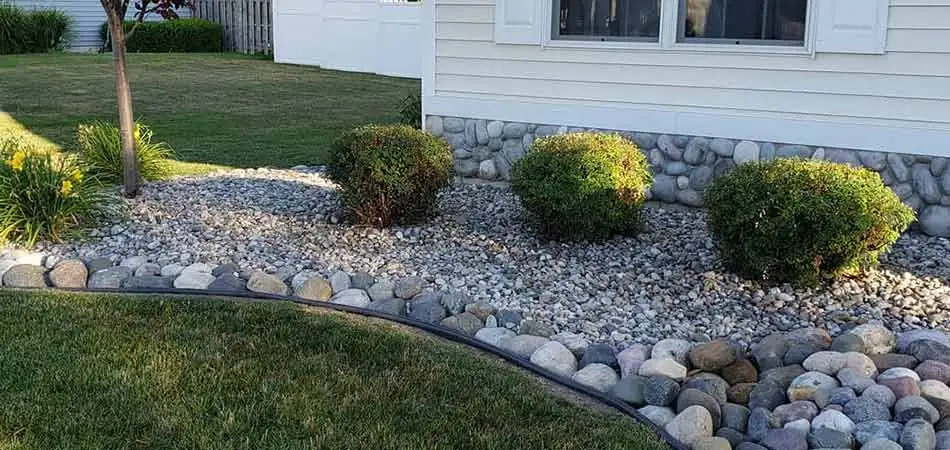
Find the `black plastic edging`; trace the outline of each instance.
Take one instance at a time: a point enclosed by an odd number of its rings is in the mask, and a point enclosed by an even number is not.
[[[392,315],[367,309],[327,302],[309,300],[298,297],[259,293],[248,291],[230,291],[168,288],[141,289],[137,288],[127,289],[59,288],[24,289],[24,290],[116,294],[144,294],[170,296],[219,297],[246,300],[264,300],[288,302],[314,307],[340,311],[367,317],[382,319],[425,331],[444,339],[478,349],[498,357],[520,368],[565,388],[582,394],[631,417],[666,441],[675,450],[689,450],[689,448],[647,418],[635,408],[618,398],[610,396],[578,383],[569,378],[554,373],[534,364],[522,357],[442,326],[419,321],[406,317]]]

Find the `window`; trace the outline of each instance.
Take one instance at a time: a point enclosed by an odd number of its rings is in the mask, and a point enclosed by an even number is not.
[[[554,0],[554,38],[582,40],[658,41],[659,37],[661,0]]]
[[[680,0],[679,38],[680,42],[703,42],[737,44],[759,44],[804,45],[807,0]]]

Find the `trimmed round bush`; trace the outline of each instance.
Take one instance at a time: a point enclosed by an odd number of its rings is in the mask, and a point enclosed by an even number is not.
[[[646,158],[633,143],[616,134],[584,133],[570,133],[542,138],[535,141],[529,153],[514,165],[512,172],[512,188],[529,214],[535,226],[544,236],[554,239],[577,239],[602,240],[617,234],[634,234],[642,228],[641,209],[652,180]]]
[[[403,125],[368,125],[346,132],[336,141],[328,163],[328,177],[341,187],[343,205],[348,215],[354,223],[379,227],[415,223],[423,220],[432,212],[437,202],[438,194],[450,181],[453,165],[451,149],[447,142],[418,129]]]
[[[789,282],[801,285],[814,285],[823,280],[863,270],[877,264],[879,255],[887,251],[905,229],[914,221],[915,215],[883,182],[878,174],[868,170],[830,162],[795,159],[780,159],[775,161],[746,164],[715,180],[705,193],[705,200],[709,211],[708,226],[719,246],[724,264],[743,277],[774,282]]]

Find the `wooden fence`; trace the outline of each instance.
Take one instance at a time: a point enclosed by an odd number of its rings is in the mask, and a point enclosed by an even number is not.
[[[221,24],[224,28],[224,50],[252,54],[262,53],[271,54],[273,50],[273,25],[271,0],[194,0],[194,16]]]

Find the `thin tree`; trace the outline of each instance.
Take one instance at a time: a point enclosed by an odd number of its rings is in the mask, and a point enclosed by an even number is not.
[[[126,43],[148,14],[154,13],[167,20],[179,18],[176,10],[185,7],[192,7],[191,0],[141,0],[134,2],[135,12],[135,24],[127,33],[123,25],[131,0],[100,0],[106,13],[114,62],[119,123],[123,165],[123,194],[130,198],[137,196],[139,179],[134,134],[134,123],[131,90],[127,72],[126,55]]]

